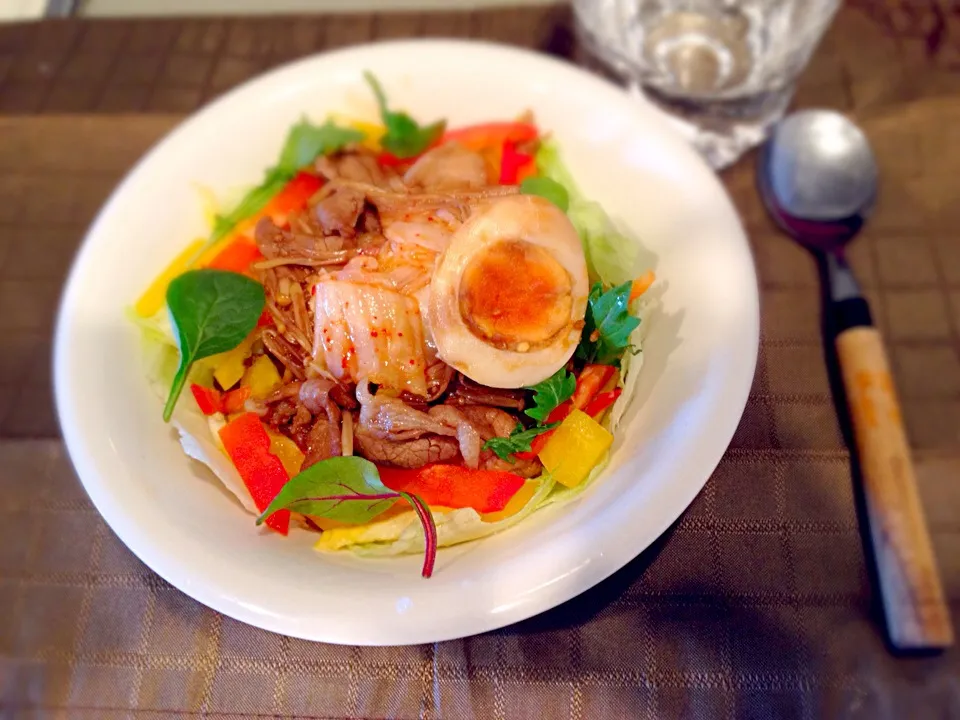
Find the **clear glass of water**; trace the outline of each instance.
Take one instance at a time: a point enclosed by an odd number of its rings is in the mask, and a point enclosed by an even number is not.
[[[647,97],[667,111],[712,166],[719,169],[735,161],[743,152],[762,141],[770,127],[782,117],[793,95],[796,79],[805,67],[838,8],[841,0],[573,0],[579,35],[586,48],[620,76],[640,88]]]

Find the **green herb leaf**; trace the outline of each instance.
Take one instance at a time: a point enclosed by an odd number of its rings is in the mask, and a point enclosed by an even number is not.
[[[563,211],[567,212],[570,203],[569,194],[566,188],[561,184],[552,178],[544,176],[526,178],[520,185],[520,190],[522,194],[533,195],[543,197],[554,204]]]
[[[285,509],[304,514],[350,523],[360,524],[368,522],[391,507],[400,495],[383,485],[376,467],[372,462],[356,456],[330,458],[312,465],[288,481],[266,509],[257,520],[258,526],[275,512]]]
[[[630,334],[640,325],[640,319],[629,315],[629,299],[632,283],[628,282],[604,292],[600,283],[596,283],[592,288],[588,300],[588,307],[580,344],[577,350],[578,356],[590,363],[608,364],[619,366],[619,360],[630,345]]]
[[[267,204],[286,184],[291,179],[272,170],[268,174],[263,183],[246,194],[237,206],[225,215],[217,215],[209,241],[214,242],[221,239],[231,232],[238,223],[263,209]]]
[[[275,170],[290,177],[319,156],[336,152],[350,144],[362,142],[366,135],[359,130],[339,127],[329,120],[322,125],[314,125],[304,118],[290,129]]]
[[[284,188],[300,169],[309,164],[318,156],[334,153],[350,144],[362,141],[366,135],[358,130],[340,127],[328,120],[322,125],[314,125],[304,118],[291,128],[283,145],[277,165],[267,170],[261,184],[247,193],[235,208],[226,214],[217,216],[210,239],[211,243],[225,237],[239,222],[263,209],[272,198]]]
[[[441,120],[426,126],[421,126],[407,113],[391,111],[388,107],[385,94],[381,85],[372,73],[365,71],[364,76],[375,95],[386,131],[379,141],[384,150],[401,159],[413,157],[422,153],[440,138],[446,128],[446,120]]]
[[[534,391],[534,407],[525,410],[525,414],[541,423],[545,421],[549,414],[558,406],[572,396],[576,388],[576,378],[563,367],[551,377],[529,388]]]
[[[531,442],[538,436],[556,427],[560,423],[553,423],[546,425],[539,425],[529,429],[524,429],[523,425],[518,423],[515,429],[511,432],[510,436],[505,438],[499,437],[492,438],[483,445],[484,450],[492,450],[500,459],[509,460],[509,456],[516,453],[531,451]]]
[[[166,301],[178,342],[180,361],[164,411],[164,420],[168,421],[185,384],[191,366],[197,360],[230,350],[238,346],[255,327],[265,305],[265,293],[261,284],[241,274],[213,269],[190,270],[171,281],[166,294]]]

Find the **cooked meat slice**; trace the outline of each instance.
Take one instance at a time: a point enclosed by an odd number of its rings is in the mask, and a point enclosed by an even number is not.
[[[290,434],[296,437],[304,437],[311,427],[313,416],[307,408],[301,404],[297,406],[296,412],[290,424]]]
[[[342,419],[340,409],[330,396],[330,391],[337,385],[330,380],[319,378],[314,378],[303,382],[300,386],[298,398],[302,407],[311,418],[317,416],[308,434],[303,441],[303,447],[306,457],[304,463],[305,468],[321,460],[340,455],[342,451],[342,432],[341,425]]]
[[[428,412],[429,416],[455,429],[461,455],[466,466],[474,469],[478,468],[481,445],[480,434],[463,413],[453,406],[443,405],[438,405],[430,408]]]
[[[330,181],[341,180],[357,182],[383,188],[402,189],[403,183],[397,172],[391,168],[386,168],[380,165],[375,156],[370,151],[360,149],[329,156],[319,157],[315,163],[316,170]]]
[[[524,409],[526,391],[522,390],[492,388],[481,385],[458,373],[455,383],[448,396],[447,403],[458,405],[482,405],[520,410]]]
[[[282,399],[278,402],[269,404],[263,417],[263,421],[269,425],[278,428],[288,424],[295,416],[297,411],[297,407],[296,403],[288,399]]]
[[[299,390],[299,400],[311,413],[315,414],[326,413],[327,406],[331,401],[329,393],[337,384],[324,378],[314,378],[306,381],[301,384]]]
[[[364,432],[354,425],[354,435],[355,453],[377,463],[383,463],[404,468],[417,468],[429,463],[454,462],[459,456],[459,444],[455,438],[430,435],[407,441],[394,441],[381,439]]]
[[[515,417],[504,411],[495,407],[472,405],[464,405],[459,408],[462,413],[475,427],[484,442],[495,437],[508,437],[516,427],[518,421]]]
[[[313,208],[315,216],[324,235],[328,236],[337,234],[345,238],[353,238],[357,233],[357,223],[364,209],[365,197],[363,193],[353,188],[347,187],[342,187],[336,189],[317,203]]]
[[[352,248],[345,246],[343,238],[337,235],[322,236],[291,232],[280,228],[268,217],[264,217],[255,225],[254,235],[258,248],[268,261],[276,261],[285,258],[294,258],[311,261],[316,264],[339,264],[345,262],[355,253]]]
[[[414,409],[425,413],[430,409],[430,405],[426,398],[421,397],[405,391],[400,393],[398,399],[408,406]]]
[[[357,388],[357,399],[361,406],[357,428],[364,433],[377,438],[398,441],[410,440],[426,434],[457,436],[456,429],[443,423],[424,412],[411,407],[399,399],[382,394],[371,395],[366,383],[360,383]]]
[[[303,464],[303,470],[322,460],[342,455],[340,416],[339,410],[336,410],[336,420],[325,414],[318,416],[306,438],[304,451],[305,457]],[[331,403],[332,409],[337,407]]]
[[[347,410],[355,410],[360,407],[355,397],[356,385],[350,383],[345,384],[337,384],[329,391],[331,399],[341,408]]]
[[[278,402],[285,399],[297,398],[299,395],[301,383],[298,381],[285,384],[275,390],[265,398],[265,403],[270,404]]]
[[[480,456],[479,469],[509,472],[525,478],[530,478],[535,477],[541,474],[543,467],[539,459],[525,460],[517,460],[512,463],[508,460],[503,460],[490,451],[482,451]]]
[[[475,189],[488,185],[487,165],[482,156],[456,142],[449,142],[425,152],[404,174],[404,181],[409,187],[426,189],[433,191]]]

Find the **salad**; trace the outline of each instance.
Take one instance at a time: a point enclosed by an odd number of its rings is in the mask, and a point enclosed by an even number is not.
[[[292,525],[317,533],[316,550],[374,555],[424,554],[423,576],[431,576],[437,548],[482,538],[512,526],[547,504],[569,500],[584,490],[602,469],[637,382],[653,270],[635,268],[638,245],[618,232],[600,206],[582,196],[561,161],[558,146],[529,115],[453,129],[442,119],[425,125],[391,106],[375,76],[365,74],[381,113],[376,123],[332,116],[319,125],[303,119],[291,128],[276,160],[261,182],[224,212],[211,212],[211,234],[190,244],[147,288],[130,313],[142,331],[150,380],[165,399],[162,417],[176,428],[185,453],[207,465],[259,524],[285,536]]]

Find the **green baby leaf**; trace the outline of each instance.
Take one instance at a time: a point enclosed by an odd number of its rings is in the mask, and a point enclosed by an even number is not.
[[[171,281],[166,294],[166,301],[177,338],[180,356],[179,364],[163,414],[164,420],[168,421],[186,382],[189,371],[195,361],[230,350],[238,346],[255,327],[265,305],[265,293],[261,284],[241,274],[213,269],[190,270]]]

